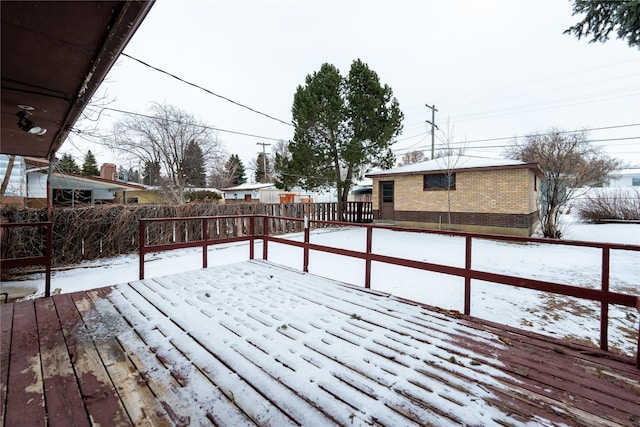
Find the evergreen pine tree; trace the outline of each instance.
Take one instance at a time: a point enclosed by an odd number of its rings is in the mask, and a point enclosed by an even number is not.
[[[159,185],[159,164],[157,163],[146,161],[143,171],[143,184],[145,185],[154,186]]]
[[[236,186],[244,183],[247,181],[245,175],[245,169],[243,164],[241,160],[237,154],[233,154],[226,163],[225,167],[227,174],[232,180],[232,185]]]
[[[99,176],[100,174],[95,157],[89,149],[84,157],[84,161],[82,166],[81,173],[84,176]]]
[[[193,187],[202,188],[206,186],[206,173],[202,149],[196,141],[190,141],[185,150],[184,155],[182,169],[185,176],[185,183]]]
[[[68,154],[63,154],[62,158],[58,161],[57,166],[58,170],[62,172],[77,174],[80,174],[80,167],[76,163],[72,156]]]
[[[259,153],[256,160],[255,181],[259,183],[265,183],[270,181],[271,177],[271,166],[269,156],[267,156],[263,153]]]

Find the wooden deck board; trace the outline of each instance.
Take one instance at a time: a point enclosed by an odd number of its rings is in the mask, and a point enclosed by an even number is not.
[[[120,332],[120,329],[105,330],[99,330],[100,339],[93,338],[94,346],[114,386],[131,422],[137,426],[171,425],[172,421],[160,402],[156,400],[153,394],[149,389],[144,378],[131,361],[121,346],[114,331]],[[86,293],[72,294],[73,301],[86,325],[102,325],[102,327],[113,327],[116,319],[110,316],[106,309],[99,313],[96,309],[90,296],[97,291],[90,291]]]
[[[76,379],[55,308],[53,300],[49,298],[42,298],[35,301],[35,305],[38,322],[38,333],[40,344],[40,356],[42,365],[43,385],[49,426],[57,426],[64,427],[69,425],[80,426],[86,426],[90,425],[86,410],[76,383]]]
[[[9,366],[11,351],[11,344],[13,320],[13,316],[14,304],[0,305],[0,390],[0,425],[4,426],[5,416],[5,408],[7,393]]]
[[[563,341],[448,313],[318,278],[309,286],[309,276],[266,263],[254,262],[237,267],[230,266],[2,306],[2,413],[4,425],[83,425],[296,425],[515,425],[523,423],[580,426],[640,426],[640,372],[625,358]]]
[[[131,422],[112,382],[94,345],[94,340],[100,340],[99,328],[106,325],[85,325],[73,301],[73,294],[63,294],[52,297],[59,315],[65,340],[78,381],[80,391],[88,414],[92,423],[102,425],[131,425]]]
[[[13,320],[12,339],[8,378],[5,425],[14,426],[22,425],[37,426],[46,426],[46,418],[42,379],[42,373],[39,349],[37,324],[33,302],[21,302],[15,304]]]

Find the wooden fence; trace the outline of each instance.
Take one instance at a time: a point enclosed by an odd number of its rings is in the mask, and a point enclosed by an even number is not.
[[[339,217],[337,203],[302,203],[280,204],[244,203],[212,204],[187,204],[178,206],[156,205],[112,205],[70,209],[55,209],[52,221],[51,265],[57,267],[77,263],[81,261],[113,257],[137,252],[139,239],[138,230],[138,221],[143,218],[171,218],[236,215],[265,215],[297,219],[301,219],[305,216],[317,221],[336,221]],[[24,227],[16,228],[8,226],[1,244],[2,258],[14,258],[40,256],[35,249],[42,245],[41,236],[34,234],[33,228]],[[162,239],[168,236],[172,238],[172,242],[199,240],[199,231],[177,222],[167,229],[167,224],[159,225],[155,231]],[[373,220],[371,202],[348,202],[346,206],[345,221],[355,223],[367,223]],[[31,224],[44,221],[47,216],[46,210],[27,210],[5,215],[11,224]],[[278,234],[302,231],[301,221],[274,220],[270,227],[270,234]],[[220,233],[225,234],[224,227],[238,227],[238,224],[232,225],[218,224]],[[214,230],[209,230],[211,236],[215,235]]]
[[[302,203],[280,204],[264,204],[264,210],[262,214],[269,216],[296,218],[301,219],[307,217],[315,221],[340,221],[339,216],[338,203],[332,202],[328,203]],[[373,222],[372,202],[352,202],[346,203],[343,219],[344,222],[355,223],[369,223]]]

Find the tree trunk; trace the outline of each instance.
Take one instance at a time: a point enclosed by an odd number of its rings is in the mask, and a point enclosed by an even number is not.
[[[448,229],[451,230],[451,193],[450,184],[448,190],[447,188],[448,207]]]
[[[4,197],[11,175],[16,155],[10,155],[8,161],[7,168],[0,189],[0,198]]]
[[[347,204],[348,196],[348,188],[341,188],[338,193],[338,220],[340,221],[344,221],[345,217],[345,212]]]

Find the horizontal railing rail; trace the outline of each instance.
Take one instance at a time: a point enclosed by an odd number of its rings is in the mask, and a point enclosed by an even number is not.
[[[4,223],[0,224],[3,245],[6,239],[8,240],[11,236],[4,236],[5,230],[10,230],[15,228],[32,227],[45,227],[45,232],[43,250],[43,254],[39,256],[30,256],[10,258],[2,258],[0,261],[2,269],[11,268],[16,268],[29,266],[40,265],[45,267],[45,297],[50,296],[51,282],[51,266],[53,233],[52,222],[31,222],[29,223]]]
[[[144,278],[144,254],[151,252],[189,247],[203,247],[203,268],[207,268],[207,246],[214,244],[239,241],[250,241],[249,259],[254,259],[254,243],[262,239],[263,259],[268,260],[268,243],[275,243],[303,248],[303,271],[308,272],[310,251],[317,251],[365,260],[364,287],[371,288],[371,262],[378,262],[455,276],[464,278],[464,315],[471,315],[471,281],[475,280],[523,288],[593,301],[600,303],[600,349],[608,351],[609,304],[634,308],[640,313],[640,296],[610,291],[610,250],[626,250],[640,252],[640,245],[548,239],[433,230],[383,225],[363,224],[263,215],[234,215],[218,217],[167,218],[140,220],[140,279]],[[472,269],[472,246],[474,240],[487,240],[594,248],[602,251],[600,289],[589,288]],[[373,230],[387,230],[404,233],[433,234],[461,237],[465,239],[465,257],[464,268],[396,257],[373,252]],[[366,251],[361,251],[310,243],[310,228],[329,227],[358,227],[366,229]],[[201,231],[197,240],[186,242],[175,242],[151,245],[147,243],[146,231],[149,224],[177,221],[199,222]],[[304,235],[303,242],[271,235],[270,230],[280,227],[284,223],[303,222]],[[234,223],[232,236],[218,234],[212,238],[209,231],[214,223],[219,230],[221,220],[226,225]],[[640,326],[636,348],[636,366],[640,369]]]

